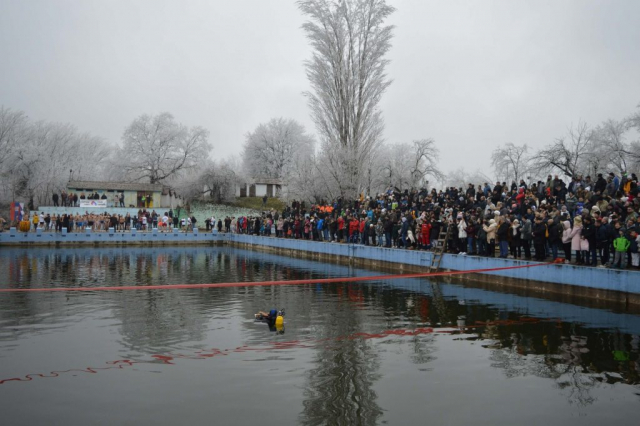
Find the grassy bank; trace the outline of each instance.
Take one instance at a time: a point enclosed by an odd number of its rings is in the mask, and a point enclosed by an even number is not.
[[[269,210],[273,209],[278,211],[282,211],[286,205],[279,199],[275,198],[268,198],[266,207],[267,208],[263,207],[263,202],[261,197],[239,197],[233,202],[228,204],[228,205],[240,208],[244,208],[258,210],[260,211],[265,210]]]

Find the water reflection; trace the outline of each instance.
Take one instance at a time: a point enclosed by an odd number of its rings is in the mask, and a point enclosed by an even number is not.
[[[600,394],[613,384],[640,385],[639,347],[640,319],[633,315],[465,287],[455,284],[414,279],[357,284],[259,287],[92,293],[8,293],[0,295],[0,350],[16,346],[58,333],[62,335],[87,319],[109,330],[118,346],[105,342],[103,363],[119,357],[121,363],[108,366],[136,374],[124,360],[136,360],[199,359],[216,350],[247,356],[227,362],[240,362],[250,358],[251,352],[276,352],[292,362],[291,371],[302,371],[303,400],[297,410],[297,422],[305,424],[376,424],[383,421],[386,408],[379,395],[390,373],[384,362],[401,359],[423,372],[432,372],[439,355],[439,334],[397,335],[380,331],[431,326],[456,336],[458,345],[482,344],[494,367],[508,378],[538,377],[552,382],[570,405],[584,407],[595,404]],[[196,247],[68,249],[0,249],[0,270],[4,271],[1,287],[41,287],[115,285],[143,285],[300,279],[332,276],[375,275],[370,271],[229,248]],[[270,333],[266,325],[252,323],[253,312],[286,307],[286,334]],[[235,366],[241,378],[250,382],[256,373],[243,373]],[[429,385],[428,379],[415,390]],[[38,351],[47,352],[43,342]],[[176,362],[174,368],[187,368]],[[278,356],[259,359],[272,361]],[[1,356],[10,360],[6,351]]]
[[[492,351],[493,367],[501,369],[508,378],[534,376],[554,380],[558,389],[562,390],[569,403],[584,406],[594,403],[593,388],[605,386],[615,383],[640,384],[640,366],[638,362],[638,335],[628,335],[596,329],[583,328],[576,324],[552,322],[539,322],[533,326],[487,326],[483,332],[486,337],[493,339],[495,343],[485,346]]]

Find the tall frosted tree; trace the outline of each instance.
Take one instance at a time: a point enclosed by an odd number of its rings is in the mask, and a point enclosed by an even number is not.
[[[363,176],[371,155],[382,142],[383,122],[379,108],[380,99],[391,82],[384,73],[388,60],[384,59],[391,45],[393,27],[385,24],[385,20],[393,13],[394,8],[386,4],[385,0],[302,0],[298,2],[300,10],[310,19],[302,26],[313,49],[312,58],[305,63],[306,71],[312,90],[306,93],[322,147],[325,166],[342,196],[353,197],[364,187]]]
[[[530,170],[531,159],[528,155],[528,146],[525,144],[520,146],[512,143],[508,143],[503,146],[500,146],[493,151],[491,159],[491,163],[494,168],[495,173],[498,180],[502,180],[508,183],[514,182],[519,183],[520,180],[525,178]]]
[[[304,126],[291,119],[271,119],[268,123],[258,125],[254,131],[247,134],[242,156],[245,170],[253,178],[259,177],[263,178],[288,179],[294,164],[313,154],[315,144],[313,137],[306,133]]]
[[[135,119],[126,129],[122,138],[122,150],[119,156],[118,168],[131,180],[143,180],[153,184],[166,182],[177,177],[181,173],[194,168],[202,161],[208,157],[211,147],[208,141],[209,131],[203,128],[196,126],[189,128],[177,122],[171,114],[165,112],[155,116],[145,114]]]

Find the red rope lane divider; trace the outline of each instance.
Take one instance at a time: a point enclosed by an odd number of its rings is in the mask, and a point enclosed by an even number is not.
[[[417,336],[436,332],[432,327],[419,327],[414,329],[391,329],[376,333],[358,333],[334,338],[297,340],[280,342],[276,341],[266,345],[256,346],[249,346],[245,345],[234,348],[221,350],[216,348],[196,351],[190,354],[179,354],[171,353],[151,355],[151,360],[132,360],[126,359],[106,362],[107,367],[87,367],[82,369],[76,368],[72,369],[51,371],[49,374],[37,373],[28,374],[22,377],[16,377],[0,380],[0,385],[11,382],[29,382],[36,378],[54,378],[66,373],[90,373],[95,374],[102,370],[119,369],[137,364],[161,363],[171,365],[176,365],[176,360],[181,359],[197,360],[208,359],[220,356],[225,356],[235,353],[258,352],[266,352],[276,350],[281,350],[313,348],[321,344],[327,344],[331,341],[366,339],[380,339],[393,336]]]
[[[427,273],[370,276],[360,277],[347,277],[277,281],[245,282],[215,283],[189,284],[178,284],[135,286],[111,286],[89,287],[15,288],[4,288],[0,289],[0,293],[58,292],[79,291],[83,292],[104,291],[166,290],[179,289],[247,287],[262,286],[318,284],[323,284],[345,282],[354,282],[397,279],[402,279],[460,275],[474,273],[481,273],[547,266],[556,262],[525,265],[458,271],[451,271]]]

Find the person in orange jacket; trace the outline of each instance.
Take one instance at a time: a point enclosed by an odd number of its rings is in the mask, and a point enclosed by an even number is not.
[[[358,236],[359,230],[359,221],[354,217],[352,217],[349,223],[349,242],[353,243],[357,243]]]

